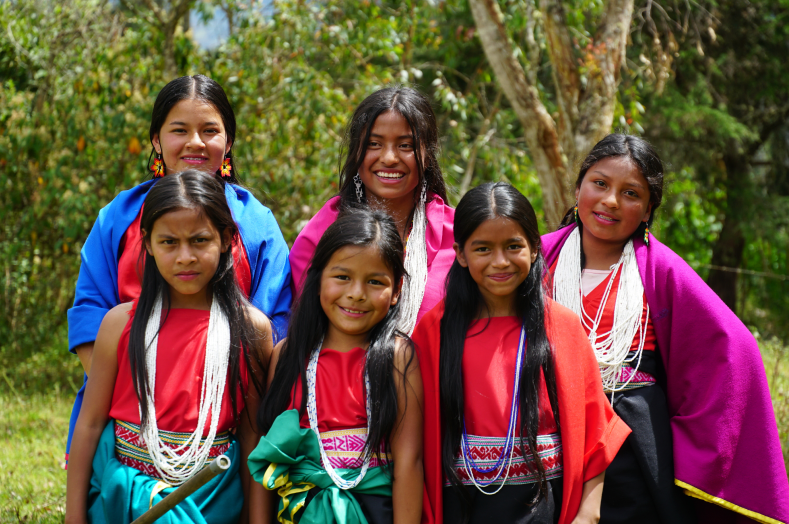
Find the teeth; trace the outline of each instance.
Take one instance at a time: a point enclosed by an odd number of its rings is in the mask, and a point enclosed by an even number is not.
[[[363,313],[364,312],[360,310],[356,310],[345,308],[341,308],[348,312],[355,314]]]
[[[608,217],[595,213],[595,215],[604,220],[612,222],[615,221],[613,218]]]
[[[394,173],[376,172],[375,174],[378,176],[382,178],[395,179],[402,178],[404,175],[401,173]]]

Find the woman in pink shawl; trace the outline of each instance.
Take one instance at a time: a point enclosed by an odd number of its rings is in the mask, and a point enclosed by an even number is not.
[[[543,252],[551,274],[554,299],[579,314],[599,363],[604,388],[618,414],[633,431],[606,472],[600,524],[727,523],[742,522],[785,523],[789,522],[789,486],[764,369],[757,344],[750,331],[682,259],[648,232],[662,198],[663,165],[653,148],[641,138],[619,134],[606,137],[593,148],[582,165],[576,184],[576,205],[565,218],[566,227],[543,237]]]
[[[446,204],[446,188],[437,158],[439,149],[436,119],[429,101],[423,94],[411,88],[397,86],[379,90],[366,98],[355,111],[346,133],[347,154],[340,176],[340,193],[326,203],[299,234],[290,252],[290,258],[295,296],[297,296],[317,243],[324,232],[348,206],[365,205],[386,211],[394,218],[406,246],[405,266],[408,275],[403,284],[401,295],[402,304],[400,330],[410,335],[418,319],[443,298],[445,277],[454,259],[453,242],[454,209]]]

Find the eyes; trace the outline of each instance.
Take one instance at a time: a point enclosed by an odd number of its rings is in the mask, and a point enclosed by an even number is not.
[[[366,149],[373,150],[377,150],[383,148],[383,143],[380,141],[375,139],[371,139],[368,144]],[[413,143],[409,141],[397,144],[397,148],[402,151],[409,152],[414,150]]]
[[[375,278],[371,278],[366,281],[366,283],[376,286],[388,286],[387,283]],[[352,278],[348,275],[342,274],[332,276],[332,278],[337,280],[349,282]]]
[[[518,243],[513,243],[505,246],[505,250],[512,251],[520,250],[526,247],[524,244]],[[487,246],[479,246],[472,251],[479,253],[486,253],[493,252],[491,248]]]
[[[201,133],[210,135],[214,135],[221,134],[222,130],[217,127],[209,127],[202,130]],[[189,132],[186,128],[182,127],[177,127],[170,130],[171,133],[179,135],[185,135]]]
[[[196,244],[201,244],[209,242],[213,239],[206,236],[198,236],[200,237],[195,237],[190,240],[191,243]],[[164,238],[159,240],[159,244],[170,246],[175,245],[179,242],[177,239],[169,238]]]
[[[621,193],[627,196],[637,199],[641,198],[639,192],[633,189],[626,189]],[[592,184],[602,189],[606,189],[609,187],[604,180],[600,179],[592,180]]]

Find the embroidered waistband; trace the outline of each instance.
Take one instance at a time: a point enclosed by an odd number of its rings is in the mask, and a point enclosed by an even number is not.
[[[367,438],[367,428],[354,428],[320,433],[320,438],[329,461],[334,468],[351,469],[362,467],[362,454]],[[379,448],[380,460],[374,453],[368,467],[377,467],[391,462],[391,457],[385,453],[383,442]]]
[[[563,463],[561,437],[557,432],[550,434],[537,436],[537,454],[541,461],[547,480],[562,477]],[[536,463],[528,445],[525,441],[523,450],[520,445],[520,441],[516,441],[506,484],[516,485],[533,483],[537,482],[538,477]],[[468,440],[471,458],[481,467],[486,469],[494,466],[501,455],[505,444],[505,437],[491,437],[468,435]],[[472,485],[461,454],[457,452],[454,467],[462,483],[466,485]],[[481,473],[472,471],[477,480],[489,480],[495,478],[497,472]],[[507,472],[505,467],[500,479],[504,478]],[[450,485],[448,481],[444,485]]]
[[[129,422],[115,420],[115,453],[118,460],[123,464],[138,470],[153,478],[161,478],[154,465],[145,442],[140,432],[140,426]],[[209,458],[212,459],[228,451],[231,444],[231,434],[228,430],[216,435],[212,446],[209,452]],[[191,435],[187,433],[171,432],[159,430],[159,437],[168,447],[175,449],[185,444]]]
[[[639,370],[626,365],[621,368],[620,375],[616,385],[617,391],[625,391],[653,385],[656,383],[655,377],[649,373]],[[610,391],[605,392],[610,393]]]

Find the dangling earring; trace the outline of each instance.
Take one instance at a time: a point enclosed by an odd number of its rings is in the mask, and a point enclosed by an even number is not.
[[[649,227],[648,222],[645,222],[646,226],[645,225],[644,238],[644,242],[647,247],[649,246]]]
[[[228,154],[224,159],[220,169],[220,174],[223,179],[227,179],[231,178],[231,174],[232,166],[230,158]]]
[[[153,178],[159,178],[164,176],[164,165],[161,153],[157,153],[153,163],[150,169],[154,173]]]
[[[360,176],[358,172],[353,178],[353,181],[355,185],[356,197],[358,203],[362,203],[364,195],[363,184]]]
[[[426,203],[427,184],[426,180],[424,180],[422,186],[420,198],[420,202],[422,203]]]
[[[581,222],[579,218],[578,209],[578,201],[576,201],[574,208],[574,218],[575,222],[579,227],[581,226]]]

